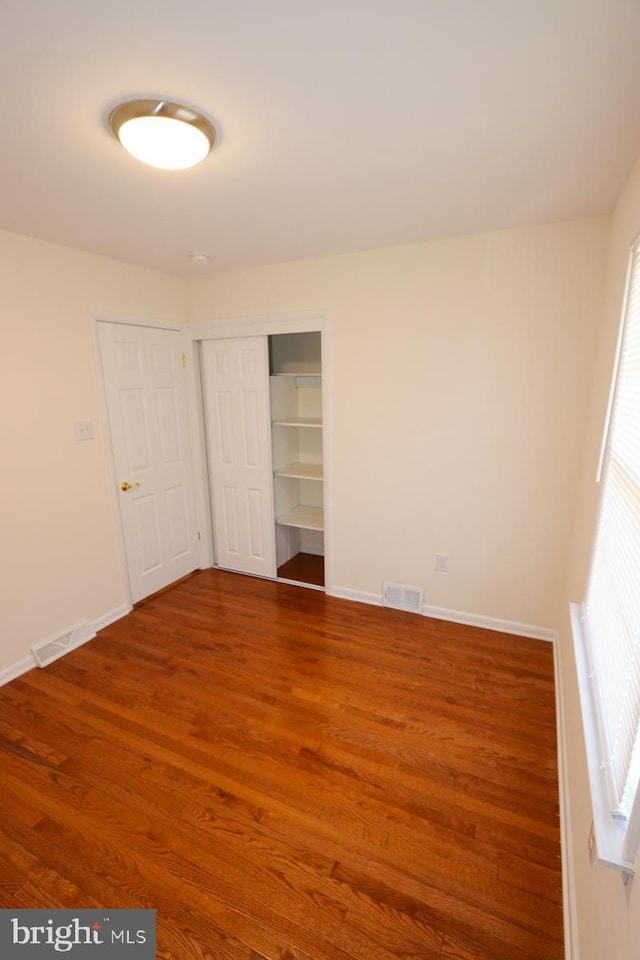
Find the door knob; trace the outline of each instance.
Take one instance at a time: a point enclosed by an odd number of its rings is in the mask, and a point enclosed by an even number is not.
[[[124,492],[131,490],[131,489],[140,487],[140,483],[136,482],[132,483],[125,481],[120,484],[120,489]]]

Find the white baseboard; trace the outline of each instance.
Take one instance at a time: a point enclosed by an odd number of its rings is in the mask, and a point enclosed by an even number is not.
[[[325,553],[323,544],[314,543],[309,540],[302,540],[301,537],[300,552],[316,556],[324,556]]]
[[[551,642],[555,642],[558,638],[557,631],[547,628],[514,621],[493,618],[482,615],[452,610],[428,605],[423,605],[422,614],[426,617],[467,625],[509,634]],[[327,595],[382,607],[382,595],[333,586],[325,590]]]
[[[554,643],[554,671],[556,702],[556,721],[558,764],[559,809],[560,821],[563,905],[565,960],[579,960],[579,945],[577,921],[577,905],[573,843],[570,825],[570,798],[567,768],[566,727],[562,694],[560,654],[560,643]]]
[[[362,591],[357,591],[341,587],[333,586],[324,590],[326,594],[337,598],[351,600],[355,602],[365,603],[371,605],[382,606],[382,594],[379,595]]]
[[[36,667],[35,659],[31,655],[4,669],[0,670],[0,686],[10,682],[27,672]]]
[[[95,631],[97,632],[102,629],[125,616],[132,611],[133,607],[128,604],[124,604],[119,607],[94,620],[92,624]]]
[[[547,628],[529,624],[489,617],[482,615],[457,611],[425,605],[423,609],[423,614],[428,617],[486,629],[549,642],[555,642],[558,638],[557,631]]]
[[[8,683],[26,673],[37,666],[34,657],[31,655],[17,662],[10,666],[0,670],[0,687]],[[129,604],[125,604],[94,620],[91,624],[92,628],[97,632],[112,623],[128,614],[133,609]]]

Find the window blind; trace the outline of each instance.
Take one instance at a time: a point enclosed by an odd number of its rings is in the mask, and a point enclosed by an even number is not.
[[[600,508],[584,611],[584,624],[596,704],[602,762],[606,772],[612,816],[624,823],[639,815],[640,805],[634,803],[640,777],[640,248],[639,244],[633,250],[622,330],[612,391],[604,454]]]

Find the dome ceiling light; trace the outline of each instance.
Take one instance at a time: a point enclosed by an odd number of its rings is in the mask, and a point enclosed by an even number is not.
[[[115,108],[109,116],[109,125],[113,133],[127,151],[140,161],[158,168],[172,170],[185,169],[196,165],[206,157],[213,146],[216,136],[214,127],[207,119],[190,107],[163,100],[143,99],[124,102]]]

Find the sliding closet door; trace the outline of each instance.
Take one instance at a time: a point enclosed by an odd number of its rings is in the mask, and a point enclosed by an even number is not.
[[[211,501],[214,524],[215,556],[218,565],[236,571],[271,577],[276,577],[274,516],[271,454],[268,343],[266,336],[206,341],[201,343],[202,375]]]

